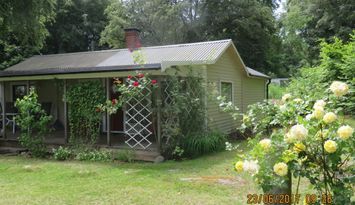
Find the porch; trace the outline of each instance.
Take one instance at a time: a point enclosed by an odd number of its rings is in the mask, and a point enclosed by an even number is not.
[[[67,144],[69,140],[70,130],[68,123],[68,117],[69,105],[63,100],[69,86],[81,81],[92,80],[100,80],[105,90],[107,100],[114,98],[116,94],[113,91],[113,78],[91,78],[89,79],[65,79],[15,81],[9,81],[1,82],[1,127],[0,146],[19,146],[18,140],[20,135],[20,131],[16,122],[15,117],[17,114],[17,109],[13,106],[17,98],[21,98],[29,93],[29,89],[33,87],[37,92],[39,101],[45,111],[53,117],[50,127],[55,131],[45,137],[45,143],[50,147],[54,147]],[[156,153],[160,155],[160,142],[159,138],[160,134],[159,126],[157,122],[158,116],[154,116],[151,107],[152,99],[142,100],[131,102],[115,114],[111,115],[104,112],[100,127],[100,134],[95,145],[100,148],[119,149],[131,149],[137,151],[142,151]]]

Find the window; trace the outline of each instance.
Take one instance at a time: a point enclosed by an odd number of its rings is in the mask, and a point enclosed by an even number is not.
[[[28,86],[19,84],[17,85],[13,85],[13,90],[12,94],[13,102],[16,102],[16,99],[20,98],[21,100],[27,93],[26,94],[27,90],[27,87]],[[35,89],[35,86],[34,85],[30,85],[30,89]]]
[[[26,95],[26,85],[13,85],[13,102],[14,102],[17,100],[15,99],[22,98]]]
[[[232,82],[221,82],[220,90],[221,96],[222,96],[226,97],[226,101],[229,102],[229,101],[233,102],[233,89]]]

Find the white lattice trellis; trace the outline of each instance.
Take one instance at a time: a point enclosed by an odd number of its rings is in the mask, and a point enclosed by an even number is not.
[[[197,88],[199,87],[194,84],[195,81],[188,78],[181,78],[177,80],[172,80],[168,78],[162,84],[162,90],[163,110],[161,123],[162,127],[162,138],[166,139],[166,144],[168,144],[170,140],[173,135],[178,133],[180,128],[179,117],[179,111],[175,110],[176,103],[176,99],[174,99],[174,94],[183,95],[187,95],[189,99],[197,102],[198,104],[201,99],[202,97],[201,91]],[[183,114],[189,116],[190,116],[192,111],[193,107],[188,105],[182,105],[185,111]],[[174,88],[174,83],[179,83],[180,85]],[[195,101],[198,99],[199,101]],[[185,102],[189,104],[191,103]]]
[[[162,95],[163,101],[164,111],[162,114],[162,134],[161,132],[162,138],[166,139],[166,144],[168,144],[170,140],[171,136],[173,130],[175,130],[179,129],[179,118],[178,116],[175,112],[174,114],[173,105],[176,103],[172,94],[173,89],[173,82],[168,80],[162,83],[163,87],[162,88]]]
[[[145,149],[149,147],[152,143],[148,138],[152,135],[152,131],[149,129],[152,125],[152,119],[151,121],[152,114],[152,110],[151,108],[152,104],[151,97],[152,91],[150,87],[142,88],[142,94],[138,96],[132,98],[126,103],[125,120],[124,126],[125,132],[129,139],[128,138],[125,142],[129,147],[134,148],[141,148]]]

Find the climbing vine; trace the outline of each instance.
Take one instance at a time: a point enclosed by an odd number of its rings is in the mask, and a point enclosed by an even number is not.
[[[100,131],[100,126],[102,118],[102,114],[97,109],[97,105],[105,101],[105,95],[104,88],[100,80],[90,80],[88,81],[83,81],[70,86],[65,96],[65,99],[68,104],[68,118],[70,131],[70,135],[69,142],[73,145],[93,145],[97,141]]]

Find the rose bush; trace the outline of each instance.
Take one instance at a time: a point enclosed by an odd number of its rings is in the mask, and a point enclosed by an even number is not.
[[[120,80],[119,78],[114,78],[114,88],[113,86],[114,91],[120,93],[119,97],[118,99],[114,98],[106,101],[104,104],[100,104],[98,105],[96,110],[99,112],[108,112],[109,114],[113,114],[117,112],[121,107],[131,99],[135,97],[142,97],[145,95],[144,90],[148,87],[153,89],[157,88],[157,80],[153,79],[150,79],[149,75],[146,73],[138,72],[138,70],[135,76],[130,75],[129,74],[125,80],[125,82]]]
[[[239,155],[235,164],[235,169],[238,173],[243,171],[251,173],[256,182],[261,186],[264,192],[268,192],[276,187],[282,187],[290,193],[291,175],[298,178],[297,187],[301,177],[307,178],[320,195],[332,196],[332,204],[350,204],[353,194],[352,181],[354,165],[354,129],[345,123],[341,111],[345,108],[337,106],[336,101],[340,98],[346,98],[349,91],[349,86],[341,82],[333,82],[330,87],[325,93],[322,99],[311,101],[306,97],[303,99],[293,97],[292,94],[286,94],[282,99],[281,103],[269,106],[274,110],[273,115],[265,117],[267,122],[273,125],[272,130],[270,134],[261,130],[255,133],[255,137],[249,140],[247,144],[253,148],[247,154]],[[248,127],[255,131],[255,126],[266,127],[265,125],[258,125],[243,120],[243,127]],[[247,114],[243,119],[253,119],[255,115],[247,115],[254,112],[249,110]],[[259,123],[265,122],[262,115]],[[325,201],[317,201],[318,205]]]

